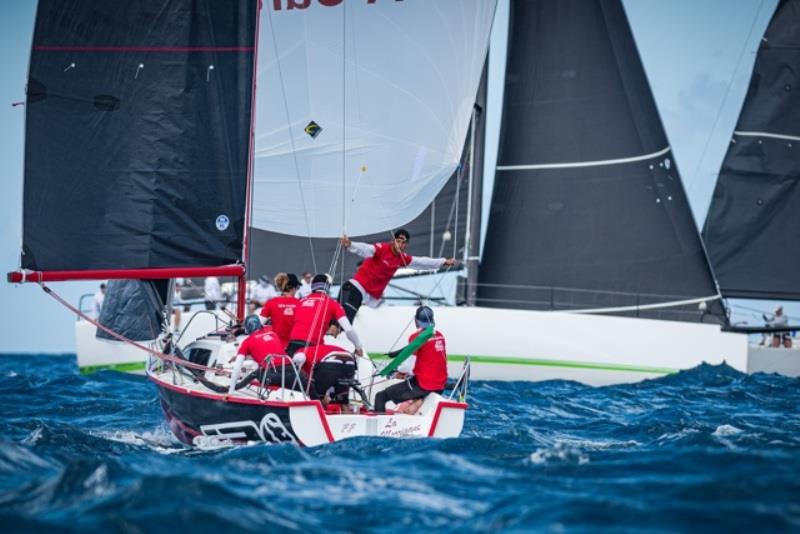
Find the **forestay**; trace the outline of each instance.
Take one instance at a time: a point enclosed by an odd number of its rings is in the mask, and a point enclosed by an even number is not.
[[[360,0],[344,2],[264,2],[258,53],[252,227],[282,234],[323,237],[372,234],[398,227],[417,217],[431,202],[459,164],[484,61],[496,1],[475,0],[379,1]]]

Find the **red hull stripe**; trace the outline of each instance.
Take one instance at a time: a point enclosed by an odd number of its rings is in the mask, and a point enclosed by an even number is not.
[[[179,47],[157,46],[131,46],[127,47],[105,46],[68,46],[46,45],[36,45],[32,49],[36,51],[53,52],[118,52],[127,53],[131,52],[176,53],[199,52],[243,52],[247,53],[255,51],[255,47]]]
[[[316,404],[319,417],[323,428],[328,439],[330,443],[333,443],[335,440],[328,424],[327,417],[322,408],[321,402],[313,401]],[[295,402],[294,406],[298,406]]]
[[[234,397],[230,397],[226,394],[217,394],[202,392],[187,388],[174,385],[166,382],[157,378],[152,375],[148,375],[148,378],[158,385],[185,395],[234,404],[244,404],[262,406],[287,408],[291,407],[308,406],[318,406],[321,412],[321,405],[319,401],[313,400],[284,402],[282,401],[269,401]]]
[[[8,282],[14,283],[31,282],[37,283],[44,282],[79,280],[135,279],[165,279],[179,277],[232,276],[241,276],[245,273],[243,265],[229,265],[225,266],[203,267],[178,267],[131,269],[70,270],[60,271],[18,271],[12,272],[7,275]]]
[[[433,437],[443,408],[452,408],[465,410],[468,408],[468,404],[464,403],[447,401],[443,401],[438,404],[431,426],[428,437]]]

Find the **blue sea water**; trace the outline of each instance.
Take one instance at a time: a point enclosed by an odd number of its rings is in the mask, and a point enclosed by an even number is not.
[[[0,523],[2,532],[67,532],[94,529],[125,531],[217,532],[233,528],[243,531],[498,531],[784,531],[800,531],[800,380],[773,375],[744,375],[726,366],[702,366],[676,375],[637,384],[595,388],[564,381],[533,383],[473,382],[469,409],[462,438],[443,440],[401,440],[361,438],[309,449],[265,444],[206,450],[188,449],[173,438],[164,423],[154,387],[144,377],[111,372],[80,376],[73,356],[5,355],[0,356]]]

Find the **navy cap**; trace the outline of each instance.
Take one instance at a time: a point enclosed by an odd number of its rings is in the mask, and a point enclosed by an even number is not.
[[[260,318],[256,315],[250,315],[245,318],[244,324],[245,334],[251,334],[261,329],[262,325]]]
[[[426,328],[434,325],[434,315],[433,311],[430,307],[426,306],[421,306],[416,310],[415,317],[415,321],[417,325],[422,328]]]
[[[330,286],[330,281],[328,275],[324,274],[318,274],[314,276],[311,285],[311,291],[328,291]]]

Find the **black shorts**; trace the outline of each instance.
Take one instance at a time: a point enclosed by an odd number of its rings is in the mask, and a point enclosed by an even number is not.
[[[375,398],[375,412],[384,412],[385,408],[386,402],[391,401],[397,404],[409,400],[423,398],[432,392],[441,393],[441,391],[431,391],[421,388],[418,383],[416,377],[412,377],[397,384],[393,385],[378,393]]]
[[[346,315],[348,319],[352,324],[357,313],[362,303],[363,297],[358,288],[353,285],[349,280],[342,285],[342,289],[340,293],[340,303],[344,309]]]

